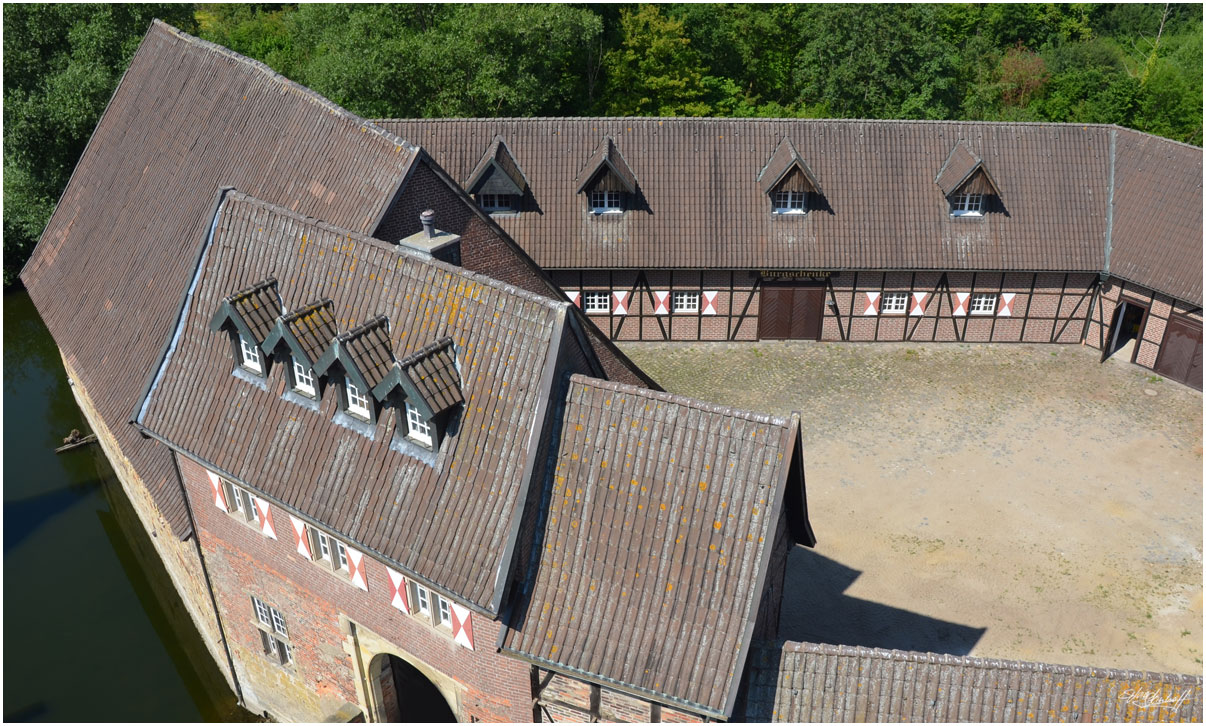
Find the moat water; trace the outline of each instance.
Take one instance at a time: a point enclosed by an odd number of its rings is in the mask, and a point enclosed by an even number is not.
[[[91,445],[58,455],[53,450],[72,429],[90,432],[73,398],[56,347],[25,291],[3,294],[4,451],[3,456],[4,522],[4,654],[3,717],[5,721],[243,721],[254,717],[241,709],[201,642],[118,481],[98,446]]]

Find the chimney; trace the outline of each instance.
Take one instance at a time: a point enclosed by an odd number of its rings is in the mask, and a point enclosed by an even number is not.
[[[460,265],[460,253],[459,244],[460,236],[446,231],[442,231],[435,228],[435,212],[428,208],[419,214],[422,230],[399,241],[400,245],[420,254],[424,257],[437,259],[455,265]]]
[[[420,213],[420,221],[427,238],[434,238],[435,234],[434,219],[435,215],[434,210],[428,209]]]

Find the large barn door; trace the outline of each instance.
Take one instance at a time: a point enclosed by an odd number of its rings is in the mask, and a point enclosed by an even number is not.
[[[1174,314],[1169,320],[1159,354],[1155,364],[1155,371],[1166,377],[1186,384],[1200,390],[1202,389],[1202,368],[1203,334],[1201,323]]]
[[[759,339],[785,339],[790,337],[792,305],[792,293],[791,288],[772,285],[763,285],[761,292],[759,314],[758,335]]]
[[[825,287],[817,285],[782,285],[766,284],[762,287],[759,314],[759,339],[803,339],[820,340],[824,306]]]

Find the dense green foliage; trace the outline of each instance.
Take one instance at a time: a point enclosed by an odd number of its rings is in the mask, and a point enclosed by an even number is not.
[[[996,5],[696,4],[636,5],[271,5],[129,6],[5,5],[4,278],[8,285],[37,238],[121,72],[153,15],[256,59],[364,117],[615,115],[833,117],[1093,122],[1114,123],[1200,145],[1202,134],[1202,7],[1198,5],[1043,4]]]

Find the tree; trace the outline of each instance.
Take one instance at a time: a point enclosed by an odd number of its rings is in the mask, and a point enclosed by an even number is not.
[[[40,235],[110,97],[152,19],[158,17],[186,30],[194,30],[192,5],[77,5],[62,4],[22,5],[6,4],[3,9],[4,27],[4,286],[15,284],[16,277]]]
[[[603,113],[610,115],[704,116],[710,112],[710,106],[705,102],[706,90],[704,84],[705,65],[684,32],[683,22],[664,16],[657,5],[642,5],[636,10],[622,9],[620,18],[622,37],[619,47],[609,51],[604,57],[604,66],[607,76]]]

